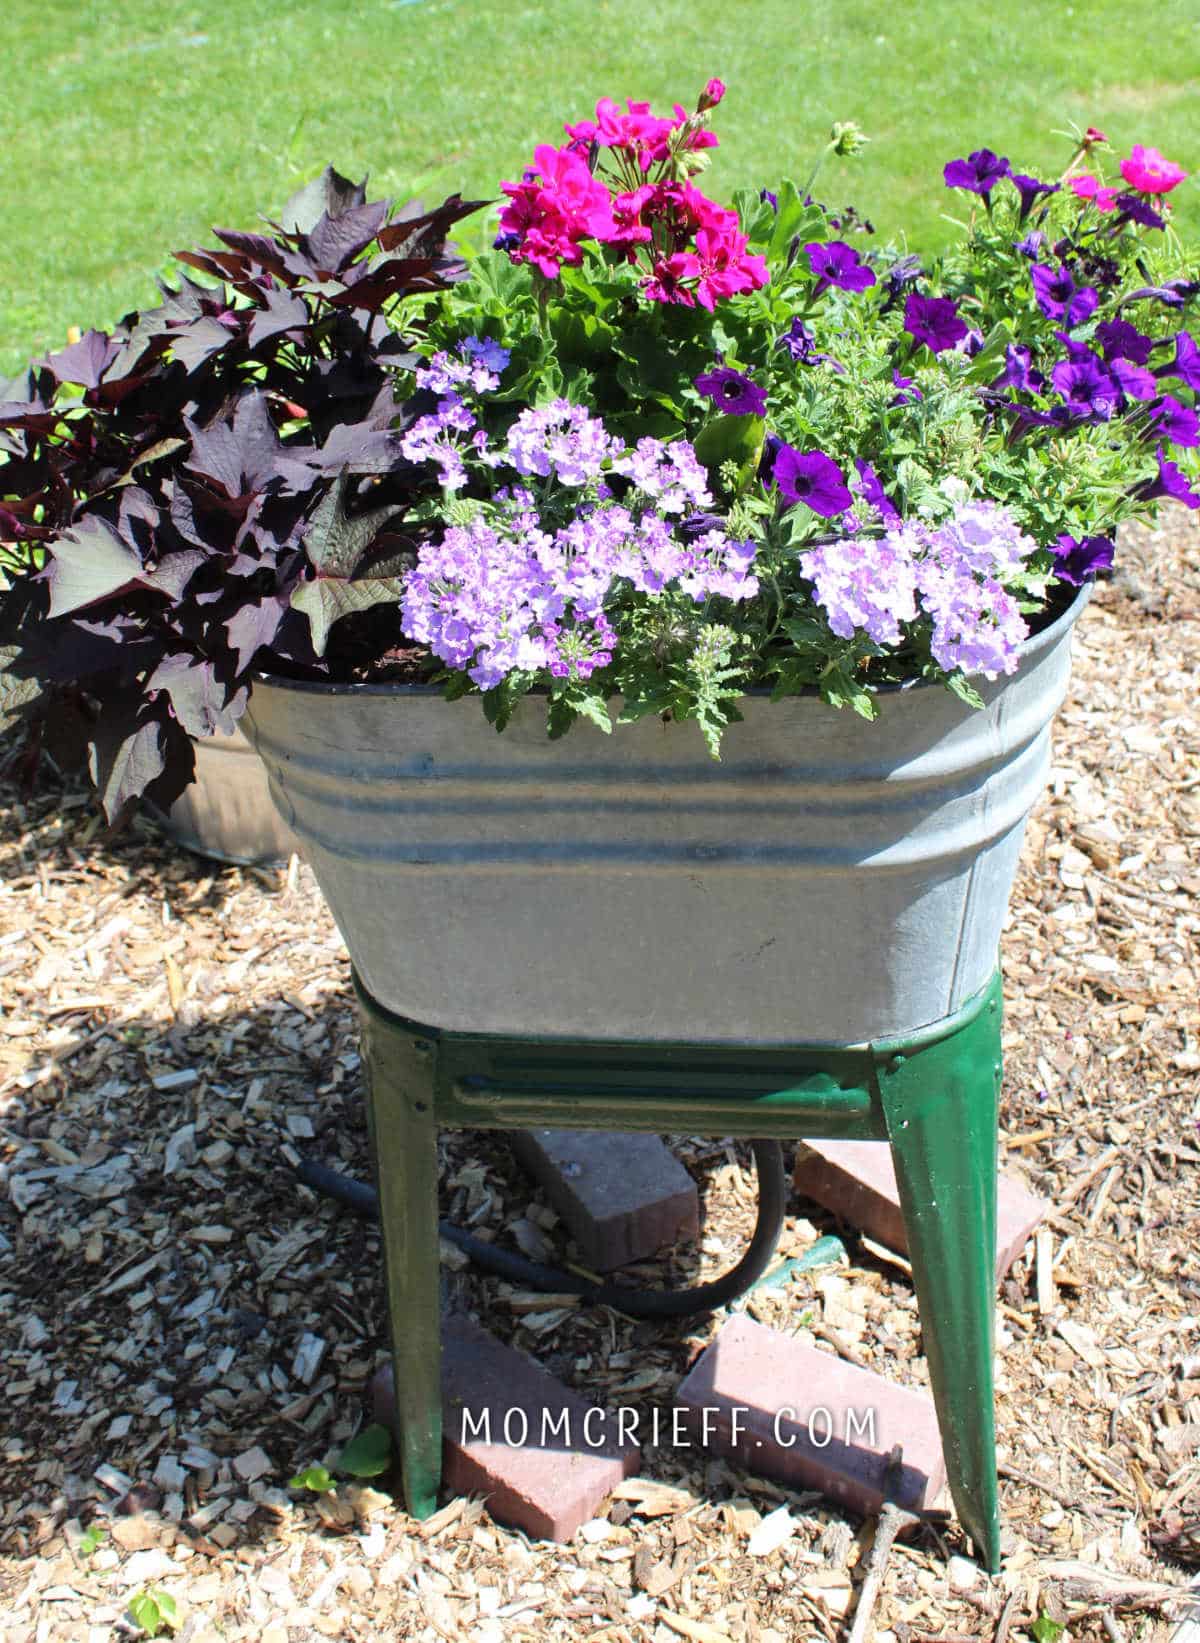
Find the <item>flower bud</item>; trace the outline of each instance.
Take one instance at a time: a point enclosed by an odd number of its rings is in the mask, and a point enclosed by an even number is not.
[[[726,88],[720,78],[711,78],[700,95],[697,107],[697,113],[703,113],[717,106],[725,95]]]
[[[830,138],[830,147],[834,153],[841,157],[851,157],[859,154],[870,139],[852,122],[836,122],[831,129]]]

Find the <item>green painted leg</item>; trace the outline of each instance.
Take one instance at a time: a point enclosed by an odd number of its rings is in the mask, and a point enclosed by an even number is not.
[[[893,1155],[951,1493],[959,1517],[990,1571],[998,1570],[1000,1531],[995,1453],[993,1381],[998,1101],[1000,1078],[1000,978],[996,977],[979,1014],[948,1038],[884,1060],[878,1070],[880,1093]]]
[[[406,1508],[416,1518],[426,1518],[434,1512],[441,1475],[442,1444],[439,1239],[438,1234],[436,1126],[434,1110],[433,1046],[426,1050],[410,1038],[373,1023],[364,1010],[362,1024],[384,1252],[395,1396],[395,1439],[401,1464]]]

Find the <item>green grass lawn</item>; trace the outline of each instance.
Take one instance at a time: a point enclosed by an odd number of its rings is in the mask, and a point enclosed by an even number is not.
[[[1152,12],[1117,0],[1023,0],[971,6],[957,0],[881,4],[876,0],[660,0],[652,6],[630,0],[507,0],[89,0],[6,0],[3,41],[9,134],[0,218],[0,373],[15,372],[32,353],[62,344],[68,325],[110,324],[128,309],[156,301],[153,277],[176,249],[207,241],[210,225],[249,226],[328,162],[354,177],[370,171],[375,192],[440,196],[456,189],[492,197],[499,179],[514,177],[537,141],[558,141],[562,119],[586,116],[600,94],[690,105],[713,73],[730,86],[717,124],[722,143],[705,188],[721,199],[739,185],[801,174],[835,119],[855,119],[874,140],[863,157],[830,170],[817,193],[833,204],[852,199],[882,230],[931,248],[949,231],[940,213],[965,206],[940,183],[944,161],[988,145],[1028,170],[1050,173],[1065,160],[1065,142],[1052,134],[1068,122],[1100,124],[1123,152],[1140,140],[1200,172],[1200,10],[1194,0],[1156,0]],[[1179,226],[1188,234],[1200,229],[1200,176],[1180,190]]]

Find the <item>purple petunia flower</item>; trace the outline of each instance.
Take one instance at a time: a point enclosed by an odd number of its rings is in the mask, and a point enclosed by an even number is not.
[[[983,196],[986,200],[997,183],[1003,179],[1011,176],[1011,168],[1007,158],[1000,158],[987,148],[972,152],[967,159],[959,159],[949,162],[944,168],[944,179],[946,187],[963,189]]]
[[[1123,358],[1115,358],[1108,364],[1108,369],[1117,382],[1125,398],[1134,401],[1146,401],[1154,398],[1159,390],[1153,373]]]
[[[889,403],[889,408],[922,401],[923,395],[920,389],[914,386],[914,378],[902,375],[898,370],[893,369],[892,374],[894,386],[899,390]]]
[[[1192,491],[1187,477],[1178,466],[1166,458],[1161,445],[1155,448],[1160,471],[1157,479],[1147,482],[1138,488],[1136,494],[1146,501],[1163,497],[1181,502],[1190,509],[1200,509],[1200,492]]]
[[[1179,308],[1183,306],[1188,297],[1194,293],[1198,286],[1182,278],[1167,280],[1162,286],[1144,286],[1136,289],[1122,299],[1122,305],[1141,300],[1155,300],[1170,308]]]
[[[1090,421],[1107,421],[1120,409],[1122,393],[1120,384],[1098,356],[1088,353],[1084,356],[1060,361],[1052,368],[1051,379],[1054,389],[1066,400],[1066,407],[1072,416]]]
[[[1070,271],[1061,263],[1057,269],[1045,264],[1036,264],[1029,270],[1035,298],[1043,313],[1049,318],[1066,322],[1068,328],[1074,328],[1084,323],[1096,309],[1098,302],[1097,292],[1090,286],[1078,288]]]
[[[1120,220],[1131,221],[1152,229],[1164,229],[1166,225],[1165,220],[1148,202],[1135,193],[1125,193],[1117,196],[1116,207],[1120,214]]]
[[[816,335],[797,315],[792,320],[788,331],[778,338],[777,346],[784,348],[796,363],[812,363],[816,355]]]
[[[1052,551],[1055,560],[1054,573],[1058,579],[1077,587],[1086,579],[1094,577],[1098,570],[1111,568],[1114,556],[1114,543],[1104,536],[1089,536],[1078,540],[1068,534],[1059,534]]]
[[[720,366],[694,379],[696,388],[711,399],[720,411],[727,414],[763,416],[767,406],[767,394],[747,376],[730,367]]]
[[[1017,189],[1021,199],[1019,221],[1023,222],[1041,195],[1049,196],[1061,190],[1061,183],[1047,183],[1026,174],[1014,173],[1010,171],[1007,176]]]
[[[914,339],[917,344],[923,344],[936,354],[953,347],[968,336],[968,327],[959,315],[955,303],[947,298],[926,297],[912,291],[906,298],[904,328]]]
[[[803,452],[783,443],[776,456],[773,469],[773,478],[783,496],[791,503],[804,503],[820,516],[828,518],[844,512],[851,507],[853,499],[839,467],[831,458],[819,451]]]
[[[880,312],[888,312],[899,300],[909,286],[914,284],[925,273],[920,257],[913,255],[905,255],[891,265],[884,277],[886,296]]]
[[[1170,395],[1164,395],[1159,406],[1154,412],[1149,431],[1152,437],[1183,447],[1195,447],[1200,445],[1200,419],[1195,411]]]
[[[874,468],[864,459],[856,458],[855,464],[858,475],[858,489],[864,501],[878,512],[886,525],[898,524],[900,520],[899,512],[884,491],[882,483]]]
[[[1130,323],[1119,318],[1102,322],[1096,327],[1095,338],[1101,346],[1106,361],[1124,359],[1141,366],[1146,365],[1155,343],[1153,339],[1142,334]]]
[[[1159,368],[1158,375],[1177,378],[1194,391],[1200,392],[1200,348],[1188,332],[1180,330],[1175,339],[1175,358],[1169,365]]]
[[[1014,248],[1021,254],[1032,260],[1036,259],[1045,243],[1046,237],[1042,231],[1034,229],[1030,231],[1023,239],[1015,243]]]
[[[778,213],[778,201],[777,194],[763,187],[760,191],[760,202],[770,204],[773,210]]]
[[[1032,367],[1032,351],[1024,345],[1009,343],[1005,351],[1005,369],[991,384],[992,389],[1012,388],[1019,392],[1040,391],[1044,384],[1043,375]]]
[[[854,293],[876,285],[876,275],[860,258],[855,250],[843,241],[831,241],[826,243],[812,242],[805,245],[812,273],[818,277],[813,296],[818,296],[831,286]]]

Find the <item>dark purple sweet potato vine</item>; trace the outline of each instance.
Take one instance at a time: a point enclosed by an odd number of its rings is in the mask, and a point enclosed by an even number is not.
[[[406,463],[398,447],[403,429],[432,403],[396,401],[392,374],[411,368],[416,357],[388,324],[389,309],[405,297],[446,287],[466,272],[446,238],[455,223],[482,205],[453,196],[433,210],[366,200],[365,189],[329,169],[291,198],[270,234],[215,230],[221,248],[177,253],[180,261],[219,282],[213,287],[185,277],[155,310],[128,315],[110,334],[94,330],[0,388],[0,536],[27,559],[0,597],[0,712],[51,718],[70,698],[85,707],[92,775],[111,821],[143,792],[165,807],[185,788],[195,768],[191,738],[232,727],[246,705],[249,677],[258,668],[314,679],[379,662],[394,641],[394,627],[371,622],[372,607],[394,599],[414,545],[398,530],[406,510],[431,484],[429,470]]]

